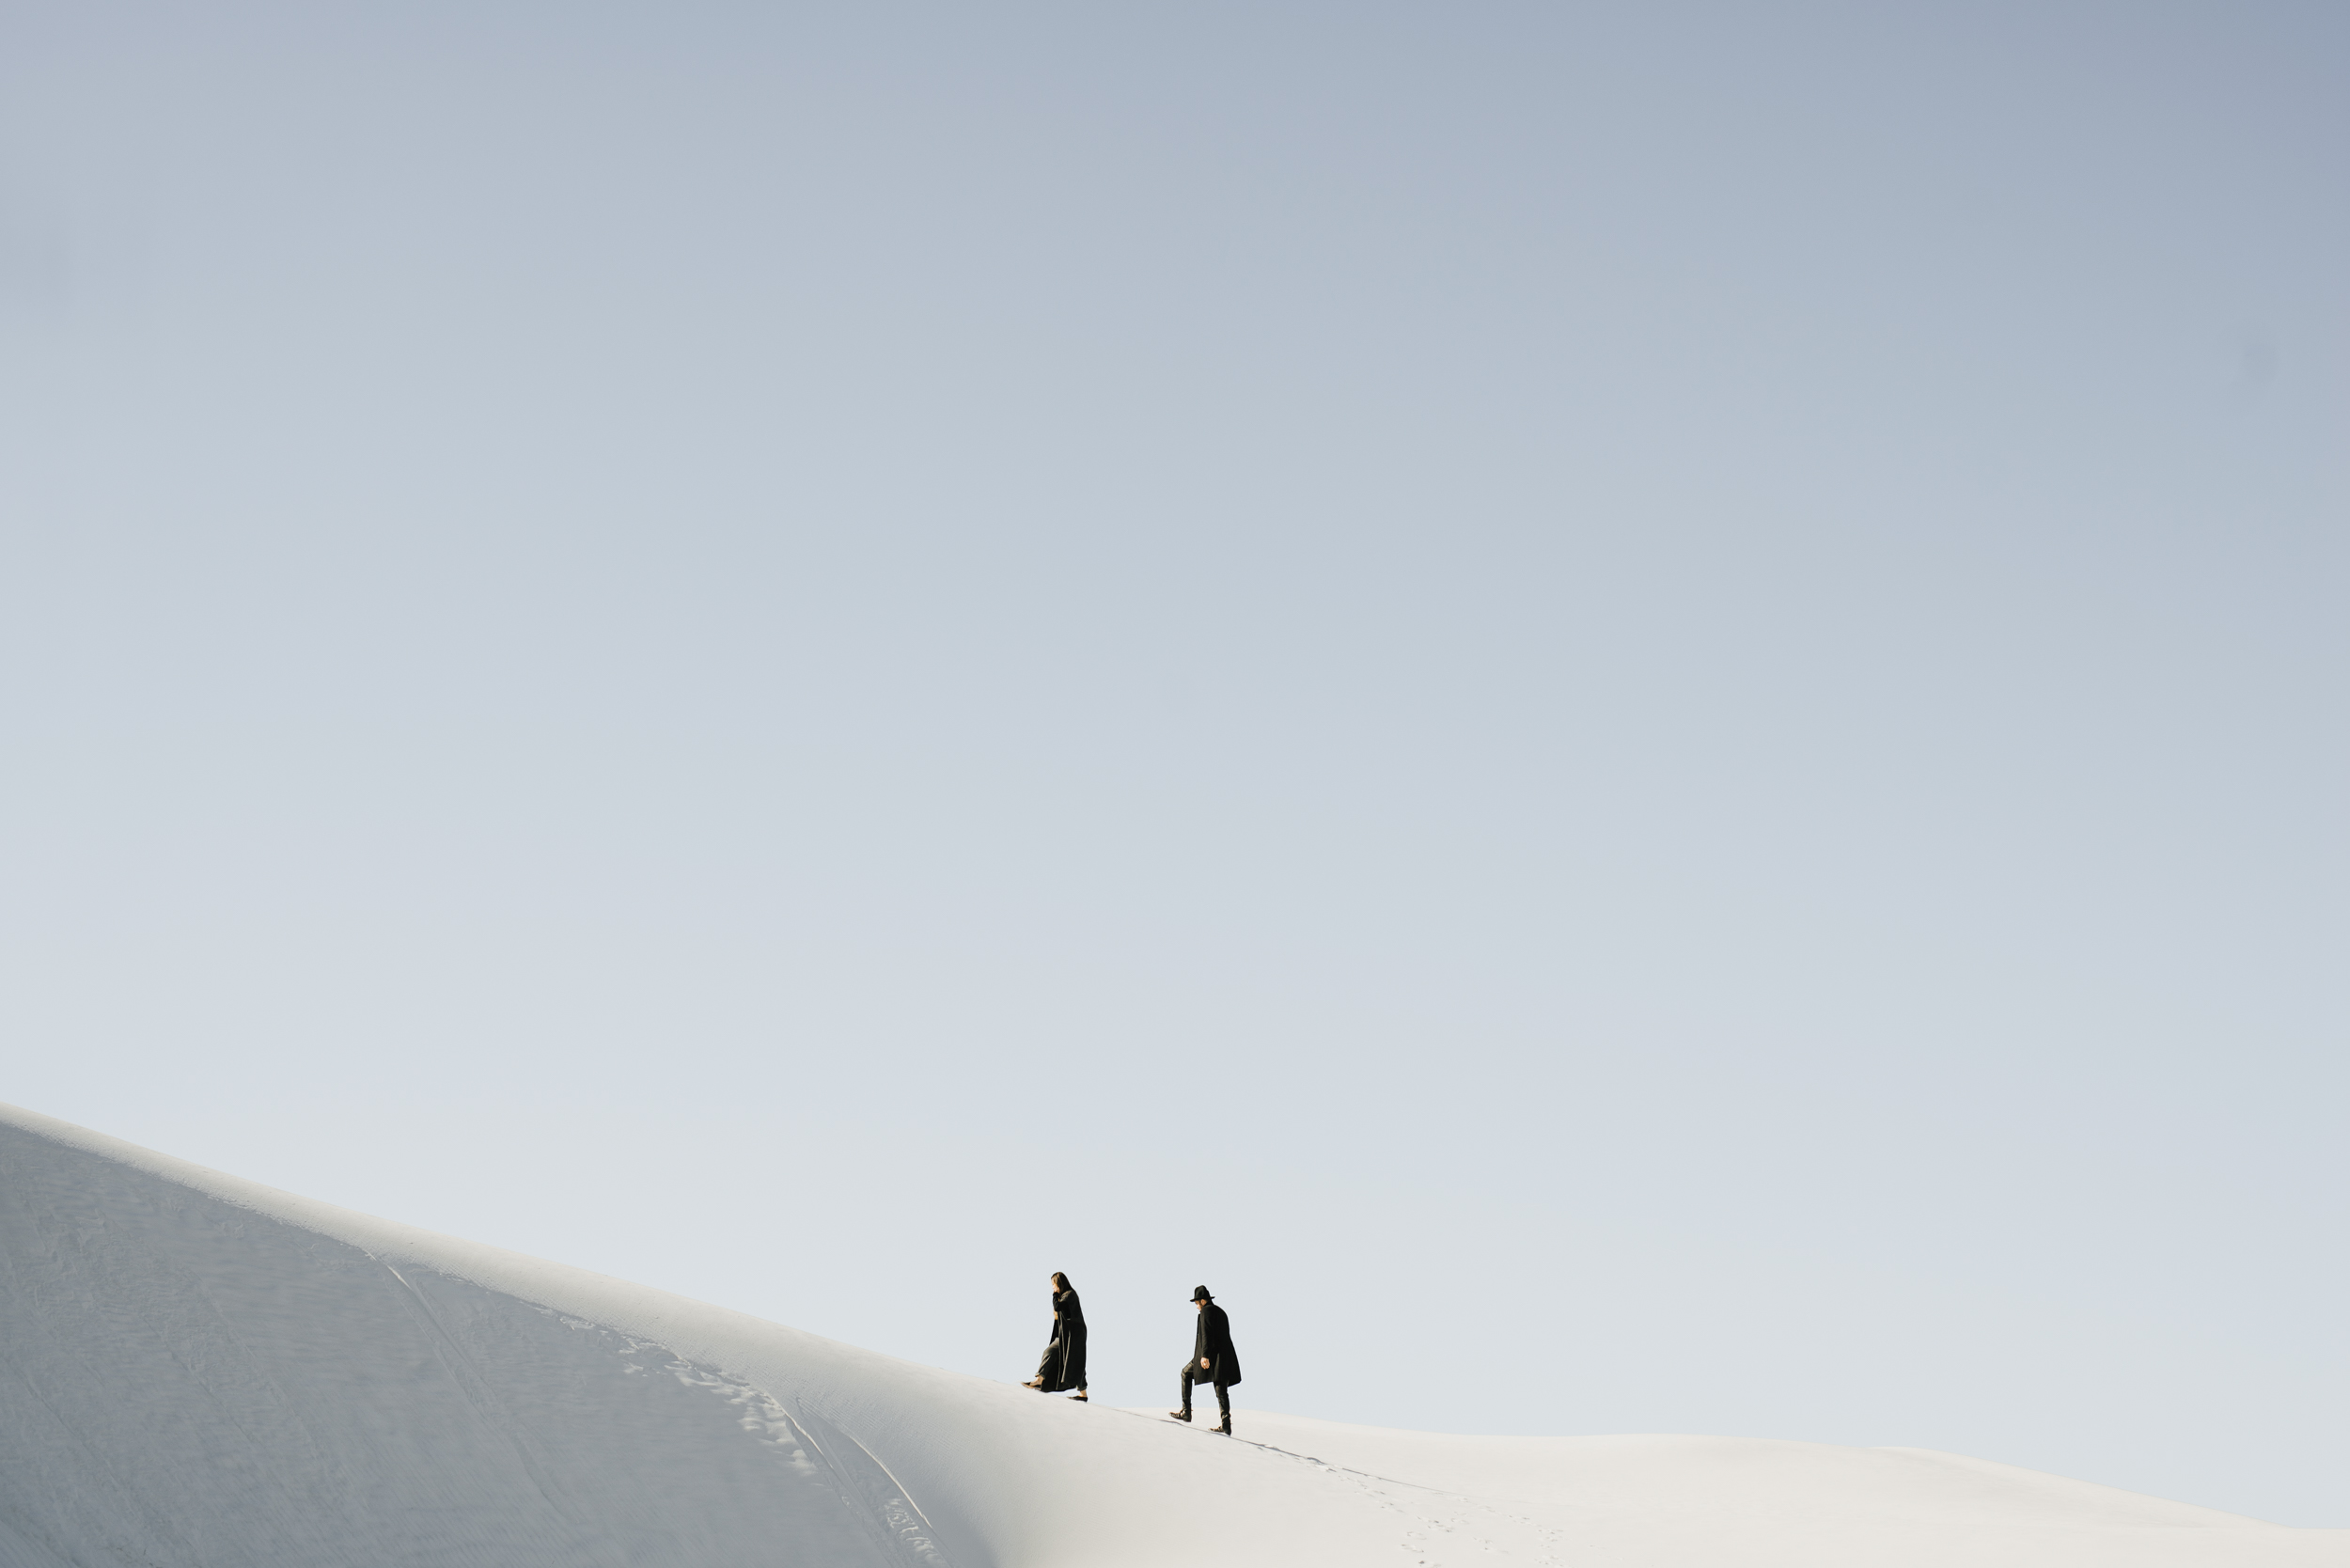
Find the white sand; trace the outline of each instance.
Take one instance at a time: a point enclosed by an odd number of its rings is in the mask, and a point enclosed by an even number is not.
[[[180,1568],[699,1564],[1045,1568],[1187,1564],[1844,1565],[2350,1565],[2350,1530],[2297,1530],[1946,1454],[1700,1437],[1482,1438],[1384,1431],[1241,1410],[1238,1438],[904,1362],[638,1286],[341,1211],[172,1160],[30,1113],[0,1106],[0,1294],[8,1362],[0,1383],[0,1568],[158,1564]]]

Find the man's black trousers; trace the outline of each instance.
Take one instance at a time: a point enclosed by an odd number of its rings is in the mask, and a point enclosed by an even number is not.
[[[1197,1357],[1184,1362],[1182,1372],[1182,1410],[1188,1414],[1192,1407],[1192,1392],[1195,1383],[1207,1383],[1213,1381],[1211,1371],[1200,1367]],[[1214,1386],[1221,1413],[1229,1418],[1230,1408],[1227,1385],[1216,1381]]]

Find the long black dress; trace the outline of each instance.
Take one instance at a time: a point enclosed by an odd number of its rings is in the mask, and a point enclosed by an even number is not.
[[[1087,1328],[1077,1293],[1070,1290],[1056,1292],[1052,1297],[1056,1315],[1052,1340],[1045,1350],[1038,1372],[1042,1391],[1052,1392],[1087,1389]]]

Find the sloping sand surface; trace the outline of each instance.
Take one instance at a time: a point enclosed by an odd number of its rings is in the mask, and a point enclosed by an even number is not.
[[[1944,1454],[1696,1437],[1474,1438],[1358,1428],[1244,1410],[1238,1439],[909,1363],[639,1286],[349,1213],[172,1160],[35,1114],[0,1106],[0,1294],[8,1363],[0,1372],[0,1568],[331,1568],[406,1564],[519,1568],[685,1564],[1065,1568],[1169,1564],[1740,1564],[2329,1565],[2350,1568],[2350,1531],[2301,1531]]]

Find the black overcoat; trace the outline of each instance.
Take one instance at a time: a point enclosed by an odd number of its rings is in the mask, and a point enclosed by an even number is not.
[[[1057,1392],[1087,1388],[1087,1328],[1079,1297],[1073,1290],[1056,1292],[1052,1298],[1056,1315],[1052,1335],[1039,1370],[1043,1390]]]
[[[1224,1388],[1242,1382],[1240,1365],[1231,1341],[1228,1314],[1212,1301],[1199,1309],[1192,1362],[1195,1367],[1204,1358],[1210,1362],[1210,1374],[1214,1383]]]

